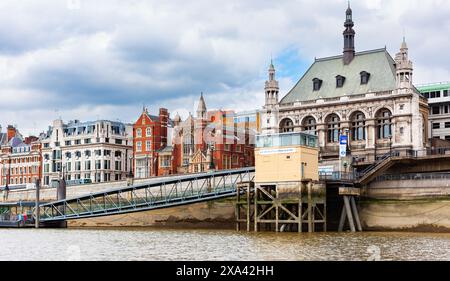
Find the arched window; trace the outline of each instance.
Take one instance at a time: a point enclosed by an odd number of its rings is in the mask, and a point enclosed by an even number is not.
[[[387,139],[391,137],[392,133],[392,126],[391,119],[392,115],[390,111],[387,109],[381,109],[376,116],[377,120],[377,138],[380,139]]]
[[[313,116],[308,116],[303,120],[302,125],[303,131],[307,133],[316,135],[317,134],[316,127],[316,121]]]
[[[357,112],[352,115],[351,120],[351,133],[352,141],[359,141],[364,140],[366,139],[365,128],[365,117],[363,113],[361,112]]]
[[[326,121],[327,127],[327,142],[330,143],[337,143],[339,142],[340,124],[340,119],[336,114],[332,114],[327,117]]]
[[[293,122],[290,118],[286,118],[282,120],[280,124],[280,131],[281,133],[288,132],[293,132],[294,130],[294,126]]]

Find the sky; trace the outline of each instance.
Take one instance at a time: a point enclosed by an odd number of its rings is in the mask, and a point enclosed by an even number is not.
[[[172,117],[178,112],[182,117],[195,112],[200,93],[203,92],[208,109],[233,109],[240,111],[260,108],[264,102],[264,83],[271,57],[277,70],[277,78],[280,82],[280,98],[285,95],[316,58],[342,54],[343,41],[342,36],[347,0],[312,1],[300,0],[267,1],[261,0],[196,0],[190,1],[162,0],[1,0],[0,5],[0,124],[5,132],[7,124],[16,125],[23,135],[36,134],[47,129],[54,119],[61,118],[65,121],[76,119],[83,121],[102,119],[115,120],[132,123],[138,118],[144,105],[155,115],[160,107],[168,108]],[[397,53],[404,34],[409,47],[410,57],[414,64],[414,84],[450,81],[450,39],[450,0],[352,0],[351,4],[356,34],[356,50],[361,51],[386,47],[393,57]]]

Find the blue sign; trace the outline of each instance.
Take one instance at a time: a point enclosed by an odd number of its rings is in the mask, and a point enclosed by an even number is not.
[[[347,145],[348,141],[348,136],[346,135],[340,135],[340,145]]]

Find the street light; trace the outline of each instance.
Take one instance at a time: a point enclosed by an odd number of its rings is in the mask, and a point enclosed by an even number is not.
[[[392,135],[389,136],[390,141],[389,148],[391,158],[392,156]]]

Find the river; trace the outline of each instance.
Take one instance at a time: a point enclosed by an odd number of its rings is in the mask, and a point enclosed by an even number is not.
[[[0,260],[167,260],[358,260],[450,260],[450,234],[404,233],[373,232],[357,233],[269,233],[265,232],[257,233],[238,232],[231,230],[189,230],[142,228],[121,228],[115,229],[99,228],[97,229],[0,229]]]

